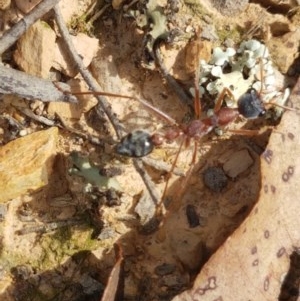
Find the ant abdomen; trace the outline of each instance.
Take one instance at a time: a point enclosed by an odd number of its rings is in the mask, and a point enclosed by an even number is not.
[[[131,157],[136,157],[136,158],[145,156],[152,152],[154,147],[154,144],[152,140],[152,135],[145,131],[141,130],[136,130],[123,137],[120,142],[116,145],[116,152],[121,155]]]
[[[266,112],[266,110],[263,103],[260,98],[258,92],[254,89],[250,89],[238,99],[238,110],[241,115],[248,119],[255,119],[255,118],[264,116]]]

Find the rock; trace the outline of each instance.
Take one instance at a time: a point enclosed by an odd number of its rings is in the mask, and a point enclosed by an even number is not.
[[[56,144],[58,137],[58,128],[54,127],[47,130],[36,132],[32,134],[15,140],[5,145],[0,148],[0,189],[1,193],[0,202],[3,203],[26,193],[30,190],[36,190],[48,184],[48,177],[51,172],[56,149]]]
[[[54,56],[54,52],[56,35],[54,31],[53,31],[46,22],[38,21],[29,28],[25,33],[18,41],[16,50],[14,54],[14,58],[16,62],[21,69],[27,73],[44,78],[47,78],[51,67]]]
[[[77,18],[82,18],[86,13],[87,9],[96,1],[90,0],[83,0],[85,1],[79,0],[60,0],[59,4],[64,21],[68,24],[68,23],[72,22],[72,19]],[[98,4],[101,8],[100,4],[104,5],[104,1],[102,0],[101,1],[97,1]]]
[[[215,0],[211,1],[213,6],[223,15],[227,16],[231,16],[236,15],[242,12],[246,9],[247,6],[249,1],[247,0],[231,1],[233,0]]]
[[[15,4],[18,8],[20,10],[25,14],[26,14],[34,8],[37,4],[41,2],[41,0],[15,0]]]
[[[292,65],[299,54],[300,29],[298,27],[295,31],[289,32],[279,37],[275,37],[271,39],[267,42],[267,47],[269,48],[272,59],[282,73],[286,74]]]
[[[87,112],[93,107],[97,104],[96,98],[91,95],[80,95],[76,96],[79,100],[77,104],[57,102],[50,102],[47,109],[48,114],[53,117],[57,114],[61,117],[65,119],[75,119],[79,120],[81,118],[82,114]],[[83,80],[79,81],[76,79],[72,79],[68,81],[68,85],[71,87],[71,91],[78,92],[83,92],[88,91],[88,87]]]
[[[123,4],[125,1],[123,0],[113,0],[112,3],[112,7],[117,10],[117,9],[121,9],[120,8]]]
[[[248,169],[254,162],[253,158],[250,155],[247,149],[242,149],[232,154],[230,158],[224,163],[223,168],[223,169],[227,176],[231,178],[235,178]]]
[[[283,0],[285,1],[279,0],[262,0],[258,2],[263,7],[268,8],[266,9],[272,8],[274,11],[275,9],[279,12],[283,14],[298,6],[299,4],[300,3],[294,0]]]
[[[98,39],[89,37],[82,33],[80,33],[76,36],[71,36],[75,48],[78,53],[83,59],[83,63],[85,67],[89,66],[98,49]],[[73,77],[77,75],[78,73],[76,66],[71,58],[69,58],[68,51],[66,50],[64,41],[62,39],[58,39],[57,44],[58,47],[55,47],[55,58],[53,63],[53,67],[68,76]]]
[[[4,10],[8,8],[10,6],[11,2],[11,0],[0,0],[0,10]]]

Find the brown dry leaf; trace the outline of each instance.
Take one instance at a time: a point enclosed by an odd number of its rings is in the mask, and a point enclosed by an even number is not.
[[[271,136],[269,143],[261,158],[261,164],[262,180],[259,200],[246,220],[211,258],[196,278],[193,288],[175,297],[172,301],[185,300],[277,300],[280,293],[282,284],[289,269],[290,263],[290,255],[300,248],[300,225],[299,214],[300,208],[299,195],[300,159],[299,155],[300,145],[300,131],[299,112],[289,111],[284,114],[281,123]],[[299,108],[300,81],[299,79],[290,101],[293,106]]]
[[[123,274],[124,260],[121,247],[117,244],[114,245],[115,250],[116,262],[113,268],[109,277],[108,283],[103,294],[101,301],[106,301],[123,300],[124,285],[123,280],[124,275]]]

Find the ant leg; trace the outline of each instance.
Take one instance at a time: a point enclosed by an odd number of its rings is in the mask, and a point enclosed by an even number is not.
[[[200,40],[201,29],[199,27],[198,30],[196,32],[196,39],[194,42],[194,43],[196,50],[195,49],[196,55],[196,64],[195,68],[194,87],[195,91],[194,102],[194,107],[195,115],[197,119],[200,119],[201,111],[202,113],[200,94],[199,88],[200,74],[200,66],[199,55],[203,46],[202,42]]]
[[[214,109],[214,113],[217,113],[220,109],[223,103],[225,96],[227,95],[233,99],[234,101],[235,99],[235,98],[232,92],[226,87],[224,87],[222,91],[219,95],[216,102]]]
[[[140,103],[147,109],[153,113],[154,113],[160,118],[172,125],[177,125],[177,124],[176,120],[172,118],[168,115],[151,105],[147,102],[137,98],[133,96],[119,94],[107,92],[102,92],[98,91],[92,92],[94,91],[78,92],[74,92],[62,91],[62,90],[54,81],[53,83],[58,90],[66,94],[81,95],[96,95],[112,97],[117,97],[127,99],[132,99]]]
[[[158,239],[162,241],[165,239],[166,234],[162,227],[162,226],[167,218],[168,214],[168,212],[166,212],[163,217],[162,211],[163,201],[167,190],[169,179],[168,177],[164,190],[163,195],[160,202],[157,207],[156,212],[156,216],[162,217],[160,221],[160,229],[158,232]],[[192,158],[191,162],[190,167],[184,179],[184,181],[180,188],[178,195],[181,196],[192,173],[193,168],[195,164],[197,156],[198,143],[199,142],[195,141],[194,146]],[[176,157],[173,163],[170,173],[172,173],[176,165],[176,163],[182,148],[185,142],[185,139],[182,139],[179,149],[176,155]]]
[[[255,136],[260,134],[262,132],[259,130],[250,130],[242,129],[238,130],[234,129],[230,129],[227,131],[238,135],[247,136]]]
[[[180,153],[184,144],[185,140],[185,138],[183,137],[178,150],[176,154],[176,156],[173,162],[170,170],[168,174],[168,176],[164,189],[161,199],[161,201],[159,202],[157,211],[160,212],[161,212],[162,208],[162,206],[164,199],[166,195],[167,190],[170,178],[176,166],[177,161]]]
[[[266,56],[267,61],[268,59],[269,54],[266,52],[268,52],[267,48],[264,44],[264,50],[262,55],[259,59],[260,67],[260,79],[259,79],[261,83],[260,88],[260,90],[258,94],[260,96],[262,94],[264,87],[264,68],[263,59],[265,58],[265,54]],[[267,56],[266,54],[267,53]]]
[[[259,60],[260,66],[260,80],[261,82],[260,86],[260,90],[258,94],[260,96],[262,94],[264,86],[263,82],[264,78],[263,62],[263,58],[262,56]],[[263,54],[263,56],[264,56],[266,49],[266,47]]]
[[[195,114],[197,119],[199,119],[201,114],[202,109],[201,108],[200,94],[199,87],[199,78],[200,74],[199,66],[196,67],[194,82],[195,95],[194,100],[194,108]]]
[[[178,195],[181,196],[184,192],[188,182],[192,174],[192,172],[194,168],[197,158],[198,142],[197,140],[194,140],[194,144],[192,158],[189,169],[186,174],[184,180],[182,184],[179,192]]]
[[[270,101],[265,105],[267,106],[272,105],[270,106],[275,106],[288,111],[297,111],[295,112],[299,111],[298,109],[283,105],[279,104],[275,103],[277,102]]]
[[[261,83],[260,86],[260,90],[258,94],[259,96],[263,93],[264,85],[264,70],[263,61],[265,54],[267,48],[265,47],[263,55],[259,60],[260,62],[260,79]],[[297,111],[297,109],[291,108],[287,106],[279,104],[271,100],[267,103],[264,105],[269,105],[276,106],[285,110],[293,111]],[[286,101],[285,99],[284,103],[287,101],[288,97],[287,95]]]

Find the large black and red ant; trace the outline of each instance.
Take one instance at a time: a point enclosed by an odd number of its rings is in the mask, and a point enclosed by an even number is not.
[[[237,119],[238,116],[242,116],[247,119],[253,119],[261,117],[265,115],[266,109],[261,97],[261,90],[259,93],[252,87],[237,100],[237,108],[229,108],[222,105],[226,96],[234,100],[234,96],[228,88],[224,88],[218,97],[213,110],[213,114],[207,117],[201,118],[202,111],[201,106],[199,86],[199,72],[196,72],[195,81],[194,112],[196,117],[188,123],[177,123],[175,119],[143,100],[132,96],[127,96],[104,92],[82,92],[77,94],[95,94],[107,96],[127,98],[135,100],[140,103],[149,111],[165,121],[169,126],[164,132],[151,134],[143,130],[137,130],[130,133],[123,137],[119,143],[115,147],[116,153],[126,156],[136,158],[146,156],[152,152],[155,147],[160,146],[166,141],[170,141],[179,140],[179,146],[170,170],[170,174],[174,171],[179,155],[184,147],[188,147],[193,140],[194,143],[192,157],[189,170],[187,173],[187,179],[197,159],[197,150],[201,138],[210,133],[214,129],[218,127],[225,127]],[[233,132],[244,135],[255,135],[259,131],[245,130],[234,130]],[[169,178],[167,179],[160,204],[161,204],[167,190]]]
[[[236,119],[240,115],[248,119],[252,119],[264,116],[266,112],[264,105],[255,89],[251,89],[241,96],[237,103],[239,108],[233,108],[221,107],[225,94],[228,94],[228,96],[233,97],[229,89],[224,88],[214,108],[214,114],[206,118],[202,119],[199,118],[201,111],[195,111],[197,118],[186,124],[177,124],[177,122],[162,112],[148,104],[146,105],[148,109],[152,110],[169,122],[172,127],[162,135],[163,134],[150,134],[146,131],[140,130],[133,131],[122,138],[121,142],[116,145],[116,152],[122,155],[136,158],[146,156],[151,153],[156,146],[160,146],[164,140],[171,141],[183,136],[186,139],[185,146],[188,146],[191,139],[199,140],[205,135],[212,131],[215,127],[222,127],[226,126]],[[196,105],[195,109],[201,107]],[[145,101],[141,103],[145,105]],[[200,99],[195,101],[200,101]]]

